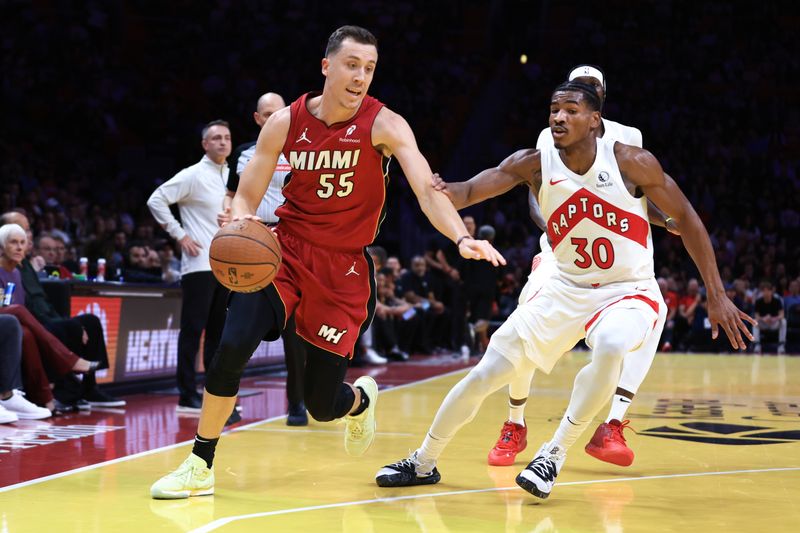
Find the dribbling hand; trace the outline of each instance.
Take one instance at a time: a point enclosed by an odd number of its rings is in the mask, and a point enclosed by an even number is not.
[[[484,260],[491,262],[495,266],[506,265],[506,261],[502,255],[486,240],[478,240],[470,238],[464,238],[459,245],[459,252],[461,256],[467,259]]]
[[[711,324],[712,334],[712,339],[717,339],[719,326],[721,325],[734,349],[746,349],[746,344],[742,336],[742,332],[751,342],[754,338],[743,321],[750,322],[753,326],[757,325],[757,321],[736,307],[724,294],[721,298],[708,300],[708,317]]]

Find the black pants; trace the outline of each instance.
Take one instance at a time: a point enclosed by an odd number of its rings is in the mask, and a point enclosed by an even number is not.
[[[306,361],[305,348],[300,338],[296,332],[296,327],[293,314],[281,335],[283,340],[287,373],[286,387],[287,397],[290,404],[297,404],[304,401],[304,372]]]
[[[0,315],[0,393],[22,388],[21,370],[22,338],[22,330],[19,322],[14,316],[8,315]]]
[[[245,367],[261,340],[276,340],[285,323],[284,309],[276,290],[271,285],[262,291],[246,294],[234,292],[231,296],[220,343],[207,375],[206,390],[215,396],[232,397],[238,393],[240,380]],[[314,346],[303,339],[298,339],[305,352],[305,366],[302,374],[303,394],[306,407],[313,418],[319,421],[329,421],[345,416],[352,408],[355,398],[353,391],[344,381],[348,365],[348,359]]]
[[[82,314],[71,318],[49,321],[43,325],[68,348],[77,355],[89,361],[96,361],[100,362],[99,370],[109,368],[108,354],[102,325],[98,317],[92,314]],[[68,376],[55,380],[54,397],[65,403],[73,403],[94,389],[97,385],[95,374],[91,373],[83,376],[83,380],[77,386],[73,376]],[[87,342],[83,344],[83,336],[85,330]]]
[[[185,274],[181,279],[182,295],[181,323],[178,341],[177,384],[182,399],[196,395],[196,378],[195,361],[199,348],[202,333],[205,329],[203,360],[206,368],[210,366],[213,355],[218,346],[225,318],[225,307],[228,291],[218,283],[210,271]]]

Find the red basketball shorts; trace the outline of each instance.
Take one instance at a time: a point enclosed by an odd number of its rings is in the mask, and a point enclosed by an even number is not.
[[[282,231],[279,225],[276,229],[282,252],[282,264],[273,283],[284,305],[287,320],[294,312],[298,335],[315,346],[344,357],[352,357],[354,346],[362,330],[367,328],[371,322],[375,307],[375,280],[373,263],[365,251],[342,251],[325,248],[310,244],[294,234]]]

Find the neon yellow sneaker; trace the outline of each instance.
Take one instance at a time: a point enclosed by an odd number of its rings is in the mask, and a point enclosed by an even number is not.
[[[154,483],[150,490],[152,498],[159,499],[182,499],[194,496],[212,495],[214,491],[214,475],[213,468],[207,468],[205,460],[191,453],[188,458],[174,471],[166,475]]]
[[[376,427],[375,414],[378,397],[378,386],[374,379],[368,376],[362,376],[355,381],[353,385],[362,388],[369,398],[370,402],[368,407],[364,411],[358,415],[354,416],[347,415],[345,418],[346,425],[344,443],[346,452],[352,456],[361,456],[368,450],[374,439]]]

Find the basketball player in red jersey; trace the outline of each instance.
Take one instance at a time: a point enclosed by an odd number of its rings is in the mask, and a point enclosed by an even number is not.
[[[280,220],[275,229],[284,259],[274,282],[259,293],[232,295],[220,345],[208,373],[201,417],[192,453],[177,470],[161,478],[151,488],[152,497],[171,499],[210,494],[214,492],[213,454],[224,423],[233,408],[244,366],[262,339],[276,339],[289,316],[295,312],[297,332],[306,346],[305,403],[310,414],[319,422],[346,418],[345,449],[350,455],[363,455],[374,438],[378,386],[371,377],[361,377],[352,385],[343,382],[358,334],[370,324],[375,306],[375,281],[372,262],[365,249],[374,239],[385,214],[388,158],[396,156],[423,210],[435,228],[455,242],[464,258],[488,260],[496,265],[506,262],[487,241],[472,240],[448,197],[429,186],[432,173],[406,121],[367,94],[378,60],[376,37],[362,27],[344,26],[330,36],[322,66],[325,83],[322,93],[309,93],[272,115],[263,126],[253,157],[246,167],[231,206],[232,220],[253,217],[267,188],[281,152],[288,157],[292,170],[283,189],[286,203],[275,212]]]
[[[708,290],[708,313],[714,339],[721,325],[735,349],[746,347],[741,334],[753,339],[743,320],[753,321],[727,298],[717,268],[714,251],[703,223],[675,182],[664,173],[658,160],[646,150],[594,136],[601,123],[601,103],[594,86],[574,80],[561,85],[552,93],[549,123],[554,146],[516,151],[495,168],[485,170],[458,188],[465,198],[455,203],[466,206],[503,193],[520,184],[526,184],[539,202],[557,265],[557,274],[516,309],[492,337],[483,359],[450,391],[438,411],[422,445],[407,458],[381,468],[375,476],[378,486],[391,487],[438,483],[441,477],[435,463],[456,432],[475,416],[484,399],[522,373],[540,369],[548,374],[560,356],[583,338],[592,350],[591,362],[577,373],[569,405],[557,431],[516,479],[519,486],[539,498],[548,498],[570,449],[614,391],[625,355],[646,343],[655,327],[662,300],[654,275],[652,243],[646,208],[648,199],[679,224],[682,241],[699,269]]]

